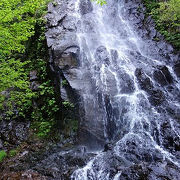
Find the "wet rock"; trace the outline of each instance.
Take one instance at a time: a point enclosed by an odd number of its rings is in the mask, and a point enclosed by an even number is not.
[[[95,156],[92,154],[87,154],[89,153],[83,154],[79,153],[79,148],[73,148],[73,149],[65,151],[57,152],[57,149],[54,153],[47,157],[43,160],[36,164],[36,165],[33,169],[38,172],[53,179],[69,179],[72,173],[78,168],[79,168],[83,167],[92,156]]]
[[[131,179],[136,180],[142,179],[147,180],[148,178],[148,170],[143,168],[141,165],[137,166],[139,165],[134,165],[134,166],[127,169],[123,171],[122,172],[119,179],[126,180],[126,179],[129,180]]]
[[[128,94],[133,93],[135,89],[134,85],[134,81],[131,79],[130,75],[126,74],[128,73],[123,72],[119,74],[120,87],[121,89],[120,91],[123,95],[123,93]]]
[[[76,21],[76,19],[72,16],[67,16],[67,17],[63,19],[62,24],[63,29],[66,30],[71,31],[69,32],[76,31],[77,28],[75,23]]]
[[[177,76],[180,77],[180,63],[178,63],[174,65],[174,70]]]
[[[154,79],[162,86],[163,86],[173,83],[173,79],[167,67],[165,66],[159,66],[157,71],[156,69],[154,72]]]
[[[174,152],[180,151],[180,139],[176,134],[172,128],[169,122],[167,121],[165,121],[161,126],[161,131],[162,143],[165,148],[170,150],[171,152],[175,151]]]
[[[85,145],[90,150],[98,150],[102,149],[105,143],[104,137],[102,137],[102,130],[97,129],[99,130],[97,131],[96,129],[94,133],[93,129],[92,131],[87,131],[90,129],[88,128],[83,128],[83,126],[81,126],[79,134],[79,143]],[[90,126],[92,126],[91,123]]]
[[[58,25],[58,24],[62,22],[62,20],[66,17],[67,13],[67,8],[68,10],[67,4],[68,6],[68,1],[64,0],[62,0],[58,2],[56,6],[53,5],[53,3],[49,3],[48,8],[48,15],[47,13],[46,17],[48,21],[48,23],[47,21],[49,27],[54,27]]]
[[[95,56],[96,60],[100,62],[108,65],[109,63],[109,55],[106,48],[103,46],[101,46],[97,48]]]
[[[90,0],[80,0],[79,9],[80,7],[80,13],[83,15],[88,13],[92,11],[93,11],[93,7]]]
[[[179,168],[172,164],[168,162],[163,162],[165,163],[158,162],[160,163],[154,163],[147,165],[149,164],[143,164],[135,165],[123,170],[119,178],[119,179],[124,180],[131,180],[129,179],[138,180],[142,179],[145,180],[164,179],[166,179],[170,180],[171,179],[178,180],[178,177],[180,174]]]
[[[155,106],[161,105],[165,100],[165,96],[163,92],[160,90],[153,90],[150,92],[149,101],[150,103]]]
[[[118,90],[118,87],[117,86],[115,77],[112,72],[111,73],[108,69],[104,69],[105,78],[106,84],[106,91],[104,88],[103,81],[102,83],[101,77],[99,81],[101,81],[102,87],[101,85],[102,92],[105,91],[104,94],[105,93],[112,96],[117,94]]]
[[[67,49],[62,53],[59,53],[59,51],[54,51],[55,65],[61,69],[67,69],[75,67],[77,67],[78,63],[77,60],[79,49],[78,47],[71,47]]]
[[[113,145],[114,144],[108,143],[104,145],[104,150],[105,152],[113,149]]]
[[[113,109],[110,99],[108,95],[105,95],[104,101],[105,101],[106,114],[107,120],[106,130],[109,141],[110,140],[114,138],[116,130],[117,130],[116,125],[116,120],[113,115]]]
[[[165,96],[163,92],[159,89],[154,88],[153,84],[149,77],[141,70],[143,69],[136,69],[135,74],[137,78],[139,85],[141,88],[142,89],[146,91],[149,95],[149,101],[153,106],[157,106],[162,104],[165,100]]]
[[[137,68],[135,72],[136,77],[141,88],[142,89],[148,92],[149,94],[151,92],[153,88],[153,84],[149,77],[147,77],[147,76],[142,70],[142,69]]]

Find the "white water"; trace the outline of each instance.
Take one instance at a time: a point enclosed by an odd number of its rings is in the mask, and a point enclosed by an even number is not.
[[[74,15],[78,20],[79,26],[76,34],[79,42],[80,50],[82,54],[81,66],[82,80],[86,75],[90,76],[88,80],[92,81],[93,87],[89,87],[89,82],[83,90],[82,95],[84,108],[87,119],[84,123],[85,124],[92,119],[93,123],[88,124],[92,134],[98,130],[102,140],[104,137],[107,141],[115,139],[116,143],[112,153],[125,158],[126,160],[126,152],[122,150],[128,141],[137,142],[139,148],[148,150],[156,151],[163,156],[162,159],[167,159],[175,164],[175,165],[180,166],[179,161],[176,157],[165,149],[162,145],[162,137],[159,135],[159,143],[152,134],[152,130],[155,126],[157,131],[161,134],[161,125],[164,118],[169,120],[172,130],[179,136],[178,132],[174,126],[174,122],[168,114],[163,115],[162,113],[158,112],[156,108],[150,104],[147,93],[141,89],[140,89],[135,75],[135,71],[137,68],[141,68],[147,72],[147,76],[155,85],[156,83],[149,74],[153,66],[161,65],[165,65],[165,63],[148,55],[150,50],[146,51],[146,43],[141,38],[137,36],[130,24],[122,15],[122,11],[125,11],[124,0],[115,2],[111,0],[107,1],[108,5],[102,7],[93,3],[93,11],[84,15],[80,15],[79,6],[80,0],[75,2],[75,11]],[[88,179],[106,180],[110,179],[109,173],[105,168],[104,161],[106,154],[101,152],[90,161],[89,161],[85,167],[78,169],[73,173],[71,178],[77,180],[90,180]],[[175,85],[178,90],[180,90],[180,86],[171,66],[167,66],[175,81]],[[118,112],[115,116],[112,111],[108,114],[107,101],[111,105],[111,109],[117,109]],[[176,107],[180,107],[179,100],[177,99],[168,99],[172,105],[173,103]],[[98,93],[102,94],[102,106],[98,104],[99,100]],[[108,130],[109,123],[114,123],[115,129],[110,128],[111,133]],[[114,176],[114,180],[119,179],[121,175],[120,171]],[[132,58],[131,52],[140,54],[136,57]],[[117,58],[112,55],[113,52],[117,53]],[[171,93],[167,95],[171,98]],[[107,95],[108,100],[105,99]]]

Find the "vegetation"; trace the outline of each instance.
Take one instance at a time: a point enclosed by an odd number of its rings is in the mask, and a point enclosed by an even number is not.
[[[7,155],[7,153],[3,150],[1,150],[0,153],[0,163]]]
[[[107,4],[106,0],[91,0],[94,1],[98,4],[102,6],[103,5]]]
[[[47,60],[48,58],[44,33],[45,33],[45,21],[43,17],[46,12],[47,4],[50,0],[1,0],[0,3],[0,68],[0,111],[1,115],[0,120],[3,119],[9,120],[10,119],[24,119],[33,120],[32,127],[39,137],[46,137],[49,133],[54,125],[59,111],[59,107],[57,99],[53,85],[47,74]],[[180,0],[143,0],[147,8],[147,13],[152,16],[155,20],[157,28],[164,37],[178,50],[180,47]],[[31,87],[31,83],[29,80],[29,75],[32,70],[36,70],[39,84],[37,90],[33,90]],[[62,104],[65,108],[74,108],[73,104],[67,101],[62,102]],[[91,0],[96,2],[101,5],[107,4],[105,0]],[[64,79],[61,85],[66,86],[68,83]]]
[[[179,50],[180,48],[180,5],[180,0],[144,0],[144,2],[147,8],[147,13],[153,17],[155,21],[157,29],[158,29],[160,33],[164,36],[166,40],[172,44],[176,50]]]
[[[9,157],[13,157],[16,156],[17,152],[17,150],[13,149],[9,151]]]
[[[1,0],[0,5],[0,55],[0,108],[1,118],[8,120],[11,119],[26,119],[35,121],[32,127],[36,126],[36,131],[39,136],[46,136],[53,125],[58,111],[59,111],[58,104],[56,100],[53,86],[48,77],[47,70],[47,61],[48,57],[47,53],[45,37],[45,21],[43,18],[49,0],[23,0],[25,1],[17,0]],[[39,84],[38,90],[35,91],[30,87],[29,74],[32,70],[36,70]],[[35,101],[40,101],[40,103],[33,105]]]

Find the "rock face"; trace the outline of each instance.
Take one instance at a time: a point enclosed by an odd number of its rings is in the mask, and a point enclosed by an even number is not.
[[[174,54],[172,46],[165,42],[163,38],[156,30],[153,21],[151,17],[145,18],[145,9],[140,0],[132,0],[112,1],[108,0],[106,6],[100,7],[87,0],[57,0],[57,6],[50,2],[48,13],[46,17],[48,21],[48,29],[46,36],[50,54],[50,60],[49,64],[61,93],[61,98],[65,100],[73,101],[77,106],[79,118],[79,143],[85,145],[89,149],[97,150],[102,149],[105,144],[104,152],[97,155],[83,168],[82,166],[73,173],[71,178],[78,180],[88,178],[101,180],[106,179],[162,179],[161,177],[168,179],[178,179],[179,173],[179,156],[180,140],[179,136],[180,126],[180,87],[178,83],[180,75],[178,58],[178,54]],[[68,86],[64,87],[61,80],[67,80]],[[154,39],[160,39],[156,42]],[[169,170],[167,173],[165,169]]]
[[[0,139],[3,141],[0,144],[0,150],[4,148],[2,147],[5,147],[5,143],[8,143],[14,145],[18,145],[22,142],[26,140],[27,140],[28,136],[28,131],[30,124],[29,122],[25,122],[17,121],[13,120],[15,121],[1,121],[0,128]]]
[[[83,67],[84,62],[85,64],[86,62],[88,67],[88,62],[87,58],[85,54],[80,53],[80,46],[78,38],[77,33],[80,29],[79,19],[75,15],[76,11],[75,8],[76,4],[72,1],[59,1],[55,7],[51,2],[49,5],[49,10],[47,15],[48,25],[48,30],[46,34],[47,42],[50,49],[50,65],[51,69],[54,74],[56,82],[59,83],[59,87],[61,94],[62,99],[65,100],[71,101],[79,107],[80,126],[79,135],[79,141],[83,143],[87,143],[87,139],[91,139],[92,143],[88,142],[88,146],[97,147],[98,143],[102,147],[101,145],[104,141],[103,122],[102,120],[103,116],[102,112],[99,112],[95,115],[93,111],[91,113],[87,112],[95,106],[98,112],[103,110],[99,110],[98,104],[96,105],[92,102],[93,97],[86,100],[86,96],[90,95],[95,87],[94,83],[88,69]],[[80,1],[79,8],[80,14],[85,15],[89,13],[93,10],[91,2],[89,1]],[[103,47],[99,47],[96,53],[100,61],[108,61],[107,57],[107,53]],[[67,80],[69,86],[63,87],[60,81],[62,80]],[[95,117],[98,113],[99,120]],[[99,123],[94,124],[97,120]],[[88,26],[92,24],[86,24]],[[99,99],[98,95],[96,95]],[[84,107],[84,103],[86,104]],[[89,121],[91,118],[91,122]],[[86,121],[88,124],[87,126]],[[85,108],[88,107],[88,109]]]

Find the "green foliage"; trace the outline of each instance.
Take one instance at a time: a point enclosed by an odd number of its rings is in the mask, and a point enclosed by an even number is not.
[[[43,122],[39,122],[37,126],[38,130],[37,136],[38,134],[38,136],[44,138],[42,137],[47,137],[48,136],[50,131],[52,127],[52,123],[50,122],[45,121]]]
[[[64,86],[68,85],[68,84],[67,80],[62,80],[62,86]]]
[[[62,104],[65,106],[63,107],[70,108],[74,108],[74,104],[68,101],[64,101]]]
[[[9,151],[9,157],[13,157],[16,156],[17,152],[17,150],[13,149]]]
[[[154,0],[148,1],[150,0],[144,0],[147,10],[147,13],[153,17],[156,23],[156,26],[159,31],[165,38],[165,39],[173,45],[175,49],[179,50],[180,48],[180,28],[179,30],[180,24],[180,0],[174,0],[162,1]]]
[[[29,75],[31,60],[25,57],[25,52],[27,48],[27,43],[30,37],[32,37],[35,33],[35,29],[36,25],[41,18],[43,14],[44,8],[48,1],[46,0],[30,0],[32,1],[26,0],[23,1],[19,0],[1,0],[0,5],[0,53],[0,111],[5,113],[7,119],[12,118],[16,118],[21,116],[24,117],[26,112],[28,112],[32,105],[32,99],[35,95],[29,87],[30,85],[29,80],[28,74]]]
[[[59,108],[54,91],[53,85],[48,77],[47,70],[47,61],[48,57],[45,36],[45,21],[43,17],[46,13],[47,4],[50,0],[23,0],[25,1],[17,0],[1,0],[0,3],[0,65],[0,113],[4,115],[4,116],[0,118],[7,119],[18,118],[32,120],[32,127],[40,138],[48,135],[55,123]],[[29,74],[33,70],[37,70],[38,81],[40,85],[37,91],[33,91],[30,89]],[[35,105],[34,102],[38,102]]]
[[[7,153],[3,150],[1,150],[0,153],[0,163],[7,155]]]
[[[98,4],[102,6],[106,4],[107,4],[106,0],[91,0],[94,1]]]
[[[52,82],[48,79],[47,68],[47,59],[49,58],[47,52],[44,33],[45,33],[44,25],[44,21],[40,19],[36,27],[36,32],[35,36],[33,36],[30,43],[30,47],[27,52],[28,55],[31,60],[31,69],[36,69],[38,72],[38,77],[41,84],[39,87],[39,89],[35,94],[34,100],[38,102],[39,100],[40,102],[37,106],[36,108],[35,106],[31,115],[31,119],[33,120],[32,127],[31,125],[32,128],[39,137],[43,138],[48,137],[51,130],[54,126],[56,121],[59,109],[59,106],[55,97],[56,97]]]
[[[30,0],[23,0],[25,1],[17,0],[1,0],[0,5],[0,35],[1,33],[0,42],[0,52],[1,56],[8,55],[12,56],[12,53],[17,52],[23,52],[25,49],[23,42],[27,41],[29,37],[31,37],[34,33],[34,28],[36,21],[38,11],[46,2],[46,0],[37,0],[39,1],[34,0],[28,1]]]

